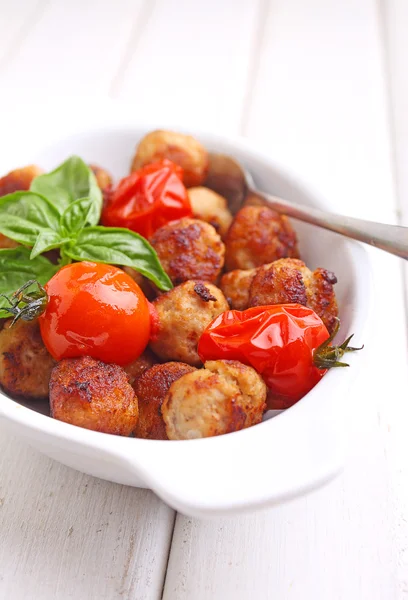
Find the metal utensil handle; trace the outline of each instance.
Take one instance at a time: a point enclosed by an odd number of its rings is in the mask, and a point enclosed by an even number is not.
[[[278,212],[282,212],[291,217],[335,232],[376,247],[405,259],[408,259],[408,227],[385,224],[329,213],[315,208],[306,207],[290,202],[288,202],[280,198],[257,191],[257,195],[261,197],[273,208]]]

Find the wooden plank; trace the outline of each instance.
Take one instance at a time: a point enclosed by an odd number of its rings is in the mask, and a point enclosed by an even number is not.
[[[408,23],[408,4],[402,0],[383,0],[380,5],[384,24],[383,32],[384,36],[385,63],[388,68],[390,89],[390,118],[393,135],[395,158],[395,167],[398,195],[401,211],[401,219],[406,225],[408,221],[408,177],[406,173],[406,166],[408,159],[408,118],[406,114],[406,107],[408,99],[408,76],[406,72],[406,67],[408,56],[408,45],[406,34]]]
[[[372,250],[378,311],[375,331],[367,340],[365,352],[370,353],[367,368],[353,389],[355,408],[350,417],[350,455],[343,475],[330,485],[308,497],[257,515],[204,523],[178,515],[165,585],[164,600],[185,599],[205,600],[216,598],[240,600],[259,598],[358,600],[363,598],[392,600],[397,597],[398,580],[395,565],[396,542],[393,506],[397,500],[389,474],[389,452],[400,435],[394,436],[394,428],[403,429],[406,421],[399,412],[400,403],[406,402],[407,358],[404,324],[403,288],[399,260]],[[387,116],[386,88],[382,66],[380,27],[375,1],[366,0],[315,0],[305,3],[300,0],[275,0],[270,3],[264,30],[258,33],[263,41],[248,114],[243,116],[244,133],[258,142],[273,158],[294,171],[337,211],[375,219],[396,220],[396,209],[391,148]],[[260,457],[265,463],[266,477],[269,457]],[[381,351],[391,343],[394,352]],[[392,311],[387,310],[392,297]]]
[[[108,93],[111,82],[121,64],[125,52],[137,25],[143,7],[147,0],[119,0],[114,3],[95,0],[74,0],[68,3],[63,0],[55,0],[47,6],[45,11],[26,33],[25,37],[15,49],[0,66],[1,85],[2,89],[7,89],[10,95],[21,100],[21,95],[29,90],[34,91],[35,101],[62,102],[67,106],[68,97],[97,96]],[[19,14],[17,5],[10,13]]]
[[[257,21],[260,17],[261,0],[208,0],[204,3],[179,0],[168,2],[162,0],[156,2],[149,17],[146,30],[138,41],[133,57],[129,61],[122,78],[112,90],[114,96],[124,100],[135,99],[135,117],[142,121],[158,124],[167,121],[178,123],[185,127],[194,126],[215,131],[237,131],[241,117],[241,108],[244,101],[253,55],[256,48],[256,31]]]
[[[178,516],[166,580],[164,599],[228,599],[246,600],[250,598],[275,599],[294,599],[309,598],[339,600],[369,598],[392,600],[395,596],[388,516],[387,511],[375,525],[375,533],[385,545],[378,557],[378,545],[367,541],[373,538],[372,503],[363,505],[361,498],[361,470],[347,469],[347,475],[319,492],[272,511],[244,517],[205,523]],[[368,454],[374,447],[369,443],[366,456],[357,458],[357,469],[364,469],[373,458]],[[352,486],[360,498],[359,502],[349,502]],[[381,565],[380,571],[373,570],[373,564]],[[370,473],[364,477],[368,479],[375,473]]]
[[[39,0],[35,1],[27,0],[22,0],[19,4],[19,10],[16,10],[15,4],[11,2],[3,2],[1,6],[0,33],[0,66],[6,64],[10,59],[19,49],[24,40],[33,26],[41,17],[47,5],[47,0]]]
[[[175,513],[149,491],[112,484],[74,471],[40,455],[1,428],[0,439],[0,597],[16,600],[32,598],[44,600],[53,599],[65,600],[70,598],[91,599],[134,598],[152,600],[160,598]]]
[[[273,158],[286,165],[290,165],[304,182],[313,186],[337,211],[374,219],[389,218],[395,215],[395,207],[392,156],[388,127],[388,104],[382,64],[382,48],[376,3],[372,0],[345,0],[341,2],[316,0],[306,3],[296,0],[285,2],[271,2],[271,15],[267,25],[257,79],[254,85],[253,100],[245,133],[265,147]]]
[[[379,4],[383,21],[384,61],[388,69],[390,90],[390,119],[393,135],[395,162],[395,169],[399,206],[398,216],[401,224],[408,225],[408,177],[406,168],[408,157],[408,121],[406,110],[408,99],[408,76],[406,68],[408,56],[408,45],[406,34],[408,23],[408,4],[403,0],[384,0]],[[396,543],[396,565],[398,584],[398,599],[406,598],[408,590],[408,459],[406,430],[404,426],[408,418],[408,408],[405,398],[398,396],[388,405],[389,420],[392,436],[387,448],[390,468],[390,478],[396,500],[394,508],[395,513],[394,532]],[[400,265],[404,268],[406,306],[408,310],[408,267],[406,263]],[[401,322],[401,330],[407,332],[408,311],[405,322]]]

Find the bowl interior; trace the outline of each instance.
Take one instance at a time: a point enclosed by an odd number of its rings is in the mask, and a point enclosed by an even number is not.
[[[37,164],[46,170],[52,169],[72,154],[77,154],[87,162],[98,164],[111,172],[116,181],[129,173],[130,163],[138,140],[145,134],[147,129],[133,128],[119,128],[83,133],[63,138],[30,156],[29,162]],[[303,223],[294,221],[294,225],[299,237],[301,255],[310,268],[323,267],[333,271],[339,277],[336,289],[342,325],[342,338],[350,332],[358,298],[357,268],[353,259],[353,243],[343,237]],[[246,166],[251,172],[258,187],[273,194],[305,205],[318,206],[318,202],[280,170],[241,142],[231,142],[214,137],[199,135],[200,139],[209,150],[229,154]],[[24,405],[44,414],[48,414],[48,404],[35,402]]]

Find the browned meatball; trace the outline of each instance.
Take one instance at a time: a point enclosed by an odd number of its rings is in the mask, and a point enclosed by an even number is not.
[[[168,438],[174,440],[199,438],[215,436],[239,430],[251,426],[260,422],[265,408],[266,386],[259,374],[252,368],[236,361],[219,361],[206,361],[204,369],[198,370],[183,376],[172,384],[162,406],[162,412]]]
[[[337,303],[333,287],[337,280],[332,272],[319,268],[313,272],[308,269],[303,261],[296,259],[282,259],[257,269],[249,291],[249,306],[258,306],[270,304],[297,303],[308,307],[315,311],[325,324],[329,332],[333,331],[338,313]]]
[[[201,185],[205,179],[207,174],[209,160],[207,150],[194,138],[187,135],[170,131],[160,130],[156,130],[146,135],[140,142],[137,148],[131,167],[132,172],[139,169],[143,166],[166,158],[177,164],[183,168],[183,181],[186,187]]]
[[[0,197],[17,191],[29,190],[31,183],[35,177],[43,173],[43,170],[34,165],[30,165],[23,168],[17,169],[12,171],[0,178]]]
[[[7,237],[2,234],[0,234],[0,249],[13,248],[14,248],[20,245],[19,244],[13,240]]]
[[[157,292],[155,286],[149,280],[134,269],[130,267],[125,266],[121,267],[139,286],[148,300],[153,300],[157,296]]]
[[[232,221],[232,215],[228,209],[227,200],[215,192],[207,188],[198,186],[188,189],[188,194],[193,211],[194,217],[207,222],[213,226],[222,238],[224,238]]]
[[[96,165],[89,164],[90,169],[92,170],[96,178],[97,183],[102,193],[103,203],[103,208],[106,207],[111,197],[112,189],[112,178],[108,171]]]
[[[174,360],[181,361],[194,366],[200,366],[201,362],[197,352],[197,343],[206,326],[217,316],[229,308],[227,301],[221,291],[214,285],[197,281],[187,281],[168,292],[158,297],[153,303],[158,315],[158,330],[156,339],[150,343],[152,350],[163,360]]]
[[[227,271],[238,269],[251,269],[284,257],[298,257],[297,237],[287,217],[279,214],[266,207],[258,206],[246,206],[237,213],[227,234],[225,242],[226,246],[226,253],[225,262]]]
[[[195,368],[189,365],[178,362],[170,362],[156,365],[144,372],[142,376],[135,383],[134,388],[138,398],[139,406],[139,419],[134,433],[136,437],[148,439],[168,439],[164,421],[162,416],[161,407],[164,399],[172,383],[187,373],[193,372]]]
[[[123,368],[113,364],[107,364],[87,356],[82,358],[65,359],[58,363],[52,372],[50,383],[50,398],[51,416],[56,419],[88,429],[113,434],[127,436],[131,434],[136,426],[138,418],[138,402],[134,391]]]
[[[112,178],[108,171],[103,168],[93,164],[89,164],[89,167],[93,172],[96,178],[99,188],[103,191],[111,187],[112,183]]]
[[[131,363],[124,367],[124,369],[128,376],[129,381],[132,385],[145,371],[149,369],[158,362],[157,357],[147,347],[144,352],[135,360]]]
[[[231,271],[223,275],[220,281],[220,287],[224,294],[231,308],[235,310],[244,310],[248,308],[249,300],[249,290],[256,271],[254,268],[249,270],[237,270]]]
[[[165,225],[156,230],[150,242],[156,251],[163,267],[175,286],[190,279],[198,279],[215,283],[219,276],[224,263],[225,248],[220,237],[212,226],[200,220],[188,218],[183,218]]]
[[[38,323],[37,321],[29,322],[19,320],[11,327],[11,320],[8,320],[0,332],[0,386],[12,397],[31,399],[44,399],[48,397],[48,387],[52,369],[55,365],[55,361],[48,352],[42,340]]]
[[[0,197],[17,191],[24,191],[29,190],[32,180],[37,176],[43,173],[42,169],[34,165],[29,165],[29,166],[11,171],[0,179]],[[0,233],[0,249],[17,247],[20,244]]]

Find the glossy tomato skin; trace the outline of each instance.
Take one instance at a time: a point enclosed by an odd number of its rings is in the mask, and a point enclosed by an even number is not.
[[[313,362],[313,351],[329,337],[329,333],[320,318],[310,309],[297,304],[283,304],[279,305],[253,307],[242,312],[233,310],[225,312],[212,321],[200,338],[198,346],[198,353],[202,361],[213,359],[226,359],[237,360],[253,367],[262,375],[272,394],[279,398],[279,403],[287,407],[293,404],[305,395],[321,378],[325,371],[317,369]]]
[[[148,343],[150,332],[150,319],[148,301],[134,280],[120,269],[113,266],[88,262],[80,262],[65,266],[57,272],[45,286],[48,297],[47,308],[39,319],[41,334],[45,345],[52,356],[57,360],[87,355],[104,362],[125,365],[138,358]]]
[[[121,180],[116,189],[112,192],[109,200],[102,213],[102,224],[107,226],[128,228],[147,238],[151,237],[158,228],[173,220],[192,215],[192,210],[186,189],[182,181],[183,171],[179,166],[169,160],[164,160],[147,165]]]

